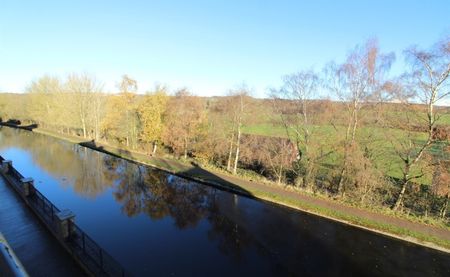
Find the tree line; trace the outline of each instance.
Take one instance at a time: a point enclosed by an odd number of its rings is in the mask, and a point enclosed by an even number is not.
[[[3,119],[20,119],[63,134],[77,135],[87,139],[111,144],[137,151],[144,151],[150,155],[172,155],[182,159],[195,159],[198,163],[222,169],[234,174],[258,176],[314,193],[320,193],[362,205],[377,205],[418,215],[439,217],[448,220],[447,210],[450,193],[450,150],[449,143],[450,109],[438,104],[449,98],[450,38],[445,38],[426,51],[413,46],[404,51],[407,68],[403,74],[393,78],[388,74],[395,59],[394,53],[382,53],[376,40],[372,39],[350,51],[342,63],[330,62],[322,71],[304,70],[282,77],[282,87],[270,89],[267,99],[251,98],[251,90],[244,85],[232,90],[225,97],[199,97],[184,88],[171,93],[167,87],[159,85],[144,94],[138,92],[138,82],[125,74],[117,85],[119,93],[105,93],[102,84],[90,74],[71,74],[64,78],[46,75],[30,83],[24,96],[4,94],[0,99],[1,115]],[[317,97],[319,91],[336,97],[332,100]]]

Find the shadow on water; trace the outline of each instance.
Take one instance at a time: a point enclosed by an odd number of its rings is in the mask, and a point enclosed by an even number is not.
[[[255,198],[252,193],[242,187],[228,181],[211,172],[204,169],[195,162],[191,162],[191,166],[185,166],[180,169],[178,164],[169,160],[161,158],[154,158],[160,166],[156,168],[170,174],[174,174],[190,180],[218,188],[225,191],[252,198]],[[125,149],[116,149],[117,154],[108,150],[103,146],[96,143],[94,139],[86,142],[80,142],[79,145],[90,148],[90,149],[104,153],[127,161],[135,164],[149,166],[135,161],[131,158],[145,158],[145,155],[133,153]],[[173,168],[177,168],[177,170],[168,170]]]

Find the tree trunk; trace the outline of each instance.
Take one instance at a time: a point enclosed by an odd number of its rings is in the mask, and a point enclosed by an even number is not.
[[[99,97],[99,95],[95,94],[94,95],[94,113],[95,135],[95,139],[96,141],[100,140],[100,115],[101,103]]]
[[[155,141],[154,140],[153,145],[152,155],[155,155],[157,148],[157,142]]]
[[[97,117],[95,120],[95,131],[94,129],[95,135],[95,140],[98,141],[99,139],[99,125]]]
[[[305,172],[302,177],[303,185],[303,187],[307,188],[308,187],[307,182],[308,184],[307,178],[307,174],[305,169]]]
[[[234,166],[233,170],[233,174],[236,174],[237,172],[237,167],[239,159],[240,145],[241,131],[240,127],[240,123],[239,122],[237,137],[236,150]]]
[[[444,204],[440,212],[440,216],[443,220],[444,219],[447,213],[449,198],[449,194],[447,194]]]
[[[283,167],[284,166],[280,165],[278,177],[278,179],[277,183],[280,184],[281,184],[282,179],[283,175]]]
[[[353,115],[353,125],[351,141],[353,143],[355,141],[356,133],[358,122],[358,116],[357,107],[355,104],[354,109],[355,109]]]
[[[404,161],[405,163],[405,168],[403,174],[402,187],[398,197],[393,207],[392,208],[395,212],[401,206],[405,192],[409,182],[409,177],[411,166],[411,164],[409,158]]]
[[[368,192],[369,191],[367,191],[363,193],[361,197],[360,204],[364,204],[366,196],[367,196]]]
[[[400,206],[401,206],[403,199],[408,183],[408,181],[404,181],[400,192],[398,197],[393,207],[391,208],[395,211],[397,211]]]
[[[135,116],[133,116],[132,134],[132,149],[136,149],[137,145],[137,124]]]
[[[233,145],[234,135],[234,131],[233,131],[230,141],[230,145],[228,158],[227,165],[227,171],[231,171],[231,163],[232,157]]]
[[[356,132],[358,120],[357,117],[357,102],[353,100],[353,106],[351,118],[350,118],[346,133],[346,138],[344,152],[344,157],[343,166],[341,171],[339,177],[337,192],[339,195],[343,195],[344,191],[344,177],[347,172],[348,161],[348,154],[350,146],[354,143],[355,139]],[[351,137],[349,137],[350,133],[351,130]]]
[[[339,178],[337,192],[338,194],[342,194],[343,193],[344,177],[347,171],[347,157],[344,157],[344,162],[343,167],[340,173]]]
[[[87,136],[86,126],[84,118],[82,118],[82,125],[83,133],[83,137],[86,138]]]
[[[188,142],[187,144],[187,140],[185,137],[184,142],[184,158],[186,161],[187,157],[187,148]]]

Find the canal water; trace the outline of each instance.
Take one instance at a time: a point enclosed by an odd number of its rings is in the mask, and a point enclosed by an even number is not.
[[[3,127],[0,131],[0,155],[13,161],[13,165],[25,176],[34,178],[36,187],[59,208],[72,210],[76,215],[76,223],[135,276],[450,276],[450,255],[369,232],[280,206],[239,196],[188,180],[63,141],[31,132]]]

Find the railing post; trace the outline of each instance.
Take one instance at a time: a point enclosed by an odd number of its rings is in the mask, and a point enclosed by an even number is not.
[[[58,231],[58,235],[64,240],[69,239],[74,230],[73,229],[75,214],[69,210],[67,209],[56,214]]]
[[[8,173],[8,172],[12,165],[12,161],[10,160],[6,160],[2,161],[1,165],[1,169],[4,174]]]
[[[24,196],[28,197],[29,196],[33,194],[34,190],[34,180],[31,178],[23,178],[20,180],[21,186],[21,188],[24,194]]]

